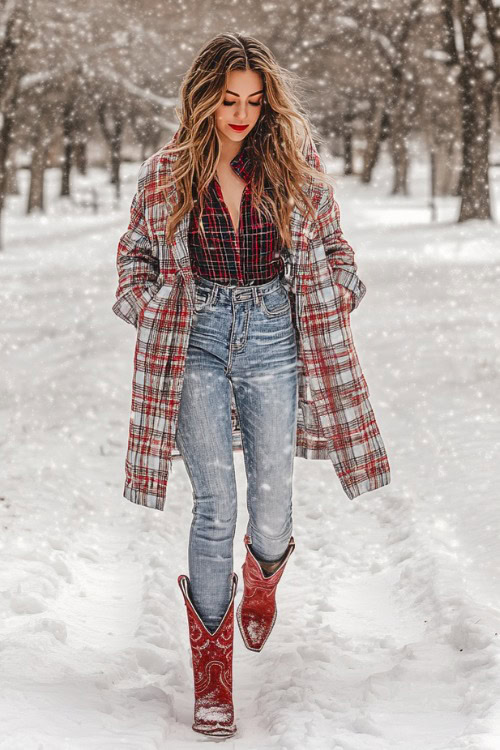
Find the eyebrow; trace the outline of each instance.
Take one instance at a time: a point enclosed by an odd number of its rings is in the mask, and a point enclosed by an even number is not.
[[[234,95],[238,97],[240,96],[238,93],[231,91],[228,89],[226,89],[226,93],[228,93]],[[249,97],[253,96],[257,94],[263,93],[264,90],[262,89],[258,91],[257,91],[252,94],[249,95]]]

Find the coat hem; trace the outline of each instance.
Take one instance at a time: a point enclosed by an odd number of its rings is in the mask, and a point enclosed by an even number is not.
[[[350,501],[366,493],[374,491],[390,484],[391,478],[390,469],[386,470],[380,470],[375,474],[357,480],[352,483],[348,484],[344,478],[337,473],[340,482],[345,493]]]
[[[391,480],[391,475],[389,470],[387,470],[357,481],[353,484],[347,484],[344,478],[338,476],[342,488],[349,499],[352,500],[366,493],[374,491],[390,484]],[[123,497],[134,504],[153,509],[164,511],[165,505],[165,496],[161,497],[151,492],[136,489],[125,483],[123,491]],[[298,445],[295,456],[311,460],[330,460],[335,468],[335,462],[334,460],[335,452],[329,452],[325,449],[318,449],[316,452]],[[180,454],[177,458],[183,458]]]
[[[165,502],[165,496],[161,497],[150,492],[136,489],[125,483],[123,491],[123,496],[129,501],[137,505],[141,505],[141,506],[162,511],[164,510]]]

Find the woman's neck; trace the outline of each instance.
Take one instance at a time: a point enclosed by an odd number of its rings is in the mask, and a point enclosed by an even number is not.
[[[243,148],[244,142],[236,143],[227,139],[221,139],[221,147],[218,164],[223,165],[228,165]]]

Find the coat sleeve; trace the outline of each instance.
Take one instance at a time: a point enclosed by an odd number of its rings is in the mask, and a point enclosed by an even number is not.
[[[357,274],[357,266],[354,256],[354,250],[344,237],[340,224],[340,208],[334,197],[333,188],[328,184],[319,205],[316,221],[314,238],[322,242],[327,260],[335,282],[350,290],[353,296],[351,310],[357,308],[366,292],[366,287]]]
[[[352,292],[352,311],[358,306],[366,292],[366,286],[359,278],[357,274],[357,265],[354,258],[354,250],[344,237],[340,224],[340,211],[339,206],[334,196],[333,186],[322,184],[322,195],[318,207],[313,237],[313,242],[320,243],[323,247],[334,281],[348,289]],[[321,172],[326,173],[326,169],[314,144],[310,141],[305,148],[306,159],[314,168]]]
[[[137,326],[138,315],[158,290],[159,263],[157,257],[153,254],[152,245],[145,216],[144,201],[144,184],[148,169],[147,160],[140,165],[137,188],[131,204],[129,225],[127,231],[119,238],[116,260],[116,266],[118,274],[118,284],[115,295],[116,300],[112,307],[113,312],[128,323]]]

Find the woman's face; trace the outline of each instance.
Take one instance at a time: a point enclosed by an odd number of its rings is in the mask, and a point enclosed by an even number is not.
[[[227,139],[235,143],[242,142],[258,121],[262,109],[263,91],[263,82],[260,74],[250,70],[243,71],[232,71],[228,74],[223,102],[215,112],[215,120],[219,135],[223,141]],[[234,129],[231,125],[248,126],[244,128]]]

